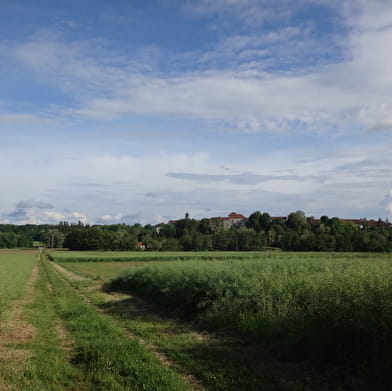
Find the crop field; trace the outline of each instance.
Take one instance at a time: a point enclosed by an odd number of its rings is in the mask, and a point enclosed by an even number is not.
[[[29,252],[25,252],[8,250],[1,250],[0,253],[0,317],[6,305],[12,300],[20,297],[23,293],[25,289],[27,281],[31,273],[36,258]]]
[[[128,262],[119,262],[119,253],[87,253],[88,262],[83,262],[81,257],[67,253],[67,261],[54,257],[61,265],[74,272],[104,282],[105,291],[130,293],[146,299],[159,311],[165,310],[206,331],[228,333],[274,354],[278,351],[286,360],[336,368],[345,368],[352,375],[360,374],[366,379],[378,379],[381,383],[390,377],[392,337],[392,255],[357,253],[287,253],[283,252],[241,253],[136,253],[126,254],[133,258]],[[95,254],[100,258],[97,263],[90,261]],[[109,262],[111,256],[115,262]],[[159,257],[166,262],[159,262]]]
[[[220,260],[236,258],[241,259],[257,258],[260,257],[260,252],[205,252],[163,252],[133,251],[129,252],[123,251],[88,251],[84,252],[80,251],[49,251],[49,257],[56,262],[103,262],[108,261],[112,262],[137,261],[142,261],[187,260],[194,259],[203,260]]]

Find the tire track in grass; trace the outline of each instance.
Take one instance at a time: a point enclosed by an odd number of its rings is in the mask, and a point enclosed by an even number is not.
[[[92,384],[96,384],[96,390],[148,390],[183,391],[192,389],[183,380],[179,374],[162,363],[153,353],[134,338],[129,338],[123,328],[118,327],[112,319],[107,316],[96,311],[93,306],[88,304],[90,300],[87,296],[79,294],[74,286],[82,280],[73,281],[64,276],[58,268],[52,267],[52,263],[45,260],[44,264],[57,295],[57,301],[59,309],[59,314],[75,341],[73,356],[75,365],[85,372],[85,376]]]
[[[54,262],[51,262],[51,264],[54,268],[68,279],[72,281],[86,281],[89,279],[66,269],[60,265]]]
[[[25,371],[24,378],[21,379],[18,390],[41,391],[89,391],[92,389],[83,378],[83,373],[73,366],[71,360],[68,347],[72,344],[64,330],[61,320],[56,312],[55,303],[55,299],[56,293],[48,280],[46,273],[41,260],[39,260],[39,277],[36,285],[34,299],[26,308],[26,316],[32,324],[36,327],[37,333],[36,338],[27,345],[33,354]]]
[[[129,329],[124,327],[119,321],[111,316],[105,309],[94,306],[97,311],[109,319],[124,331],[129,338],[137,341],[142,345],[148,348],[151,352],[162,364],[175,370],[175,364],[169,359],[167,355],[158,349],[156,345],[133,333]],[[75,288],[75,283],[82,281],[93,281],[90,278],[84,277],[72,272],[53,262],[49,262],[54,268],[58,272],[65,283],[76,291],[78,295],[82,297],[85,303],[93,306],[91,298],[80,290]],[[205,389],[198,379],[190,373],[179,373],[185,383],[189,385],[194,391],[204,391]],[[101,291],[99,295],[107,300],[113,300],[113,295],[102,292]],[[123,299],[124,295],[117,295],[119,300]]]
[[[71,340],[68,332],[65,327],[64,323],[59,317],[54,324],[54,328],[60,342],[60,346],[66,353],[67,358],[70,359],[71,357],[71,353],[73,341]],[[56,293],[53,286],[50,282],[47,274],[45,269],[46,285],[47,289],[52,300],[54,300]]]

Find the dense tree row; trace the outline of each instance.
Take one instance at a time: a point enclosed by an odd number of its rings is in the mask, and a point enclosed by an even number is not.
[[[267,247],[274,247],[292,251],[367,251],[388,252],[392,251],[392,226],[382,221],[369,223],[364,220],[362,225],[346,222],[336,217],[330,218],[323,216],[319,219],[307,218],[303,212],[299,211],[288,214],[288,218],[274,219],[267,213],[253,212],[248,219],[239,226],[234,226],[224,231],[215,219],[196,220],[186,217],[171,223],[157,226],[136,224],[132,226],[121,224],[103,226],[99,225],[70,224],[63,222],[57,225],[28,225],[22,226],[0,225],[0,248],[27,247],[32,245],[33,241],[41,242],[47,247],[64,247],[73,250],[135,250],[137,242],[143,242],[147,250],[169,251],[184,250],[202,251],[207,250],[219,250],[242,251],[261,250]]]
[[[0,248],[7,248],[28,247],[32,247],[33,243],[32,238],[28,235],[22,233],[20,234],[11,231],[8,231],[4,232],[0,232]]]

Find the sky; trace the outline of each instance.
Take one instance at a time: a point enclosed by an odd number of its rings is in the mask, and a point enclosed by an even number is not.
[[[281,217],[299,209],[316,218],[325,215],[345,218],[392,219],[392,6],[391,0],[123,0],[100,0],[0,0],[0,223],[32,224],[82,221],[89,224],[137,223],[152,224],[183,217],[187,212],[194,218],[225,216],[233,211],[247,215],[257,210]]]

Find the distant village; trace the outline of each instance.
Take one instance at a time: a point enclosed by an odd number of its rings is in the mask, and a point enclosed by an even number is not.
[[[241,227],[246,227],[248,222],[249,218],[241,214],[235,212],[231,212],[227,217],[217,217],[207,218],[213,230],[227,230],[234,226]],[[362,219],[339,219],[343,222],[349,224],[349,223],[353,224],[362,230],[365,226],[370,227],[376,227],[380,225],[384,226],[386,228],[392,228],[392,224],[388,221],[378,220],[370,219],[372,220]],[[289,217],[285,216],[269,216],[271,222],[280,222],[285,223]],[[313,224],[321,223],[321,219],[317,219],[310,217],[306,219],[306,223]],[[159,234],[161,227],[165,225],[163,221],[162,223],[155,225],[156,230]],[[180,220],[170,220],[166,224],[175,224]]]

